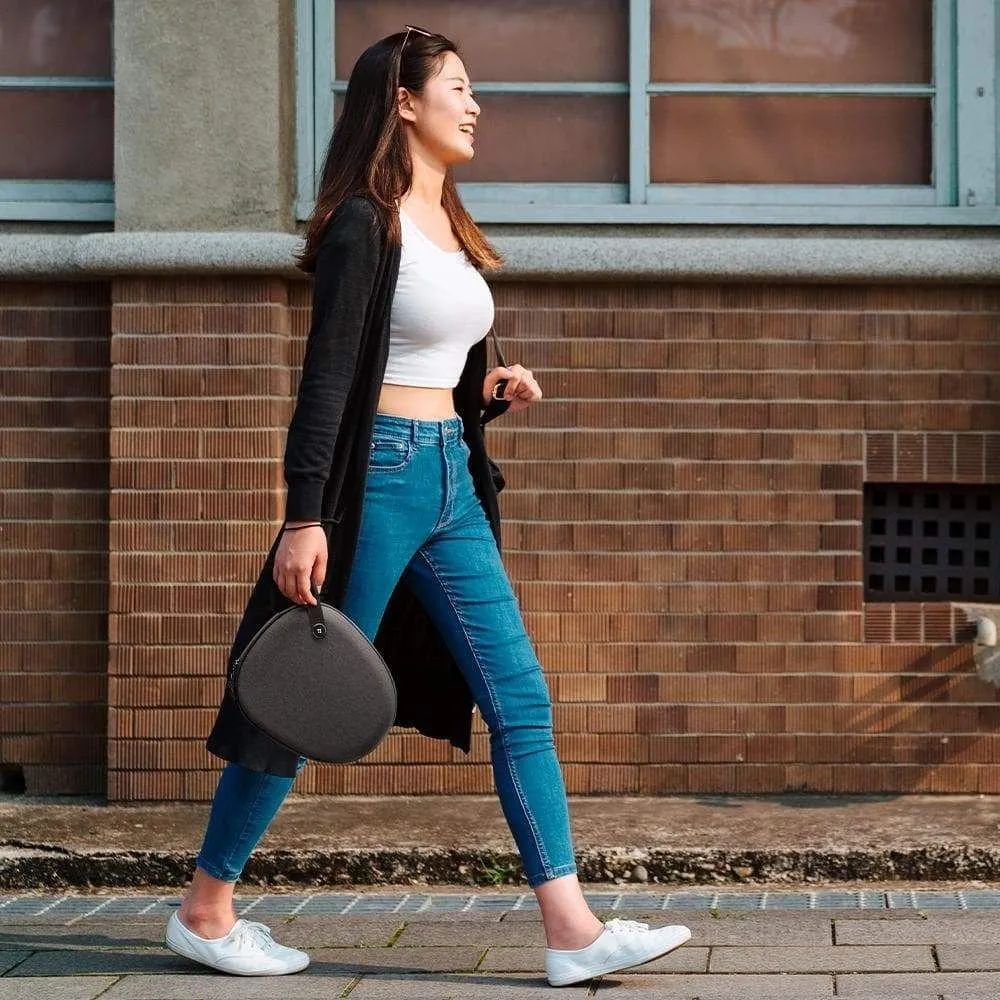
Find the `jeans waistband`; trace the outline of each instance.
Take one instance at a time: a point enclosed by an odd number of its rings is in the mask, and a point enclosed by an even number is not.
[[[463,423],[461,417],[457,415],[440,420],[420,419],[376,412],[374,426],[374,430],[380,433],[409,439],[415,442],[421,441],[437,443],[460,439],[463,433]]]

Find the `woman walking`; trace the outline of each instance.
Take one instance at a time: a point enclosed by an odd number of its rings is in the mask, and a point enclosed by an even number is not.
[[[290,602],[315,604],[317,588],[376,644],[393,673],[399,702],[396,722],[469,750],[473,703],[489,728],[492,769],[500,801],[540,908],[546,940],[545,969],[551,985],[564,985],[650,961],[690,939],[686,926],[651,928],[633,921],[601,921],[589,910],[577,878],[566,797],[553,739],[550,695],[501,559],[497,489],[485,451],[483,426],[506,409],[520,410],[543,398],[532,372],[517,364],[486,371],[486,337],[495,315],[492,297],[481,272],[502,262],[460,203],[450,167],[471,159],[479,108],[455,45],[443,36],[410,26],[373,44],[355,64],[328,153],[300,267],[315,274],[312,322],[285,453],[286,518],[253,590],[230,653],[230,667],[256,629]],[[306,953],[275,943],[265,925],[235,918],[234,885],[306,761],[257,730],[239,711],[228,690],[206,746],[228,762],[219,781],[191,885],[166,930],[169,948],[215,969],[242,975],[279,975],[299,971],[309,963]],[[492,397],[504,379],[502,399]]]

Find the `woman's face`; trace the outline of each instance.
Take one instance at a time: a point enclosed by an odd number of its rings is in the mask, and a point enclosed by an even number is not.
[[[474,127],[481,110],[472,95],[471,85],[461,60],[454,52],[446,52],[439,62],[440,70],[428,80],[421,95],[413,94],[404,88],[400,88],[398,94],[399,115],[409,124],[410,143],[415,143],[429,156],[438,160],[445,166],[470,161],[473,157]]]

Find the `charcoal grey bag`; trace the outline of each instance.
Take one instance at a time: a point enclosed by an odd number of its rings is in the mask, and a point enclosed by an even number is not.
[[[316,605],[293,605],[271,617],[252,637],[230,671],[229,685],[240,709],[252,723],[282,745],[311,760],[330,762],[353,762],[375,748],[393,724],[396,713],[396,687],[384,659],[354,622],[333,606],[320,602]]]

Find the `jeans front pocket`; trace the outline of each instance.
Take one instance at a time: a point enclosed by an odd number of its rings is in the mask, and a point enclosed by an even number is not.
[[[406,440],[394,438],[374,438],[371,444],[369,463],[369,472],[397,472],[406,468],[412,456],[412,444]]]

